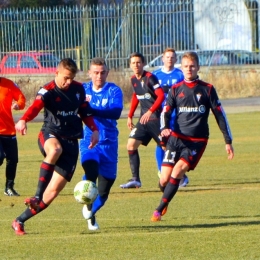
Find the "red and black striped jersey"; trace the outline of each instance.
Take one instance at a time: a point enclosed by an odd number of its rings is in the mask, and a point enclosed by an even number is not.
[[[170,128],[170,121],[173,110],[176,109],[176,118],[174,122],[173,135],[179,136],[181,138],[207,140],[209,137],[209,132],[208,119],[210,110],[213,112],[220,129],[223,133],[226,144],[232,144],[232,137],[229,125],[224,111],[219,100],[217,93],[213,85],[197,79],[191,82],[183,81],[175,85],[170,89],[165,106],[161,115],[161,129]]]
[[[38,113],[44,107],[44,120],[43,129],[45,129],[49,132],[55,135],[66,138],[82,138],[83,136],[82,119],[85,123],[85,118],[92,116],[91,108],[89,104],[85,99],[85,91],[82,84],[73,80],[68,89],[64,90],[57,87],[55,81],[51,81],[51,82],[42,87],[37,93],[35,101],[30,108],[29,108],[21,119],[27,121],[32,120]]]
[[[162,103],[164,100],[164,94],[162,88],[161,88],[157,77],[151,73],[146,71],[144,71],[141,78],[137,79],[135,75],[131,77],[131,83],[134,91],[131,103],[130,111],[128,117],[132,117],[137,106],[140,101],[141,112],[140,115],[141,116],[144,114],[149,110],[153,113],[150,118],[151,120],[156,118],[160,118],[161,108]]]

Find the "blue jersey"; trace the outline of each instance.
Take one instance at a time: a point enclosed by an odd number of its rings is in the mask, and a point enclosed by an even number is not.
[[[152,72],[154,73],[152,74],[156,75],[159,81],[161,87],[163,88],[164,92],[165,93],[167,94],[170,88],[175,84],[180,82],[184,80],[183,72],[180,69],[176,68],[175,68],[171,71],[167,72],[163,69],[165,68],[161,68]]]
[[[165,71],[163,67],[159,69],[152,72],[154,73],[152,74],[156,75],[159,81],[160,85],[163,89],[165,94],[165,100],[162,105],[163,107],[166,103],[166,99],[170,88],[174,85],[184,80],[184,76],[182,71],[180,69],[176,68],[175,68],[171,71]],[[175,112],[174,110],[172,114],[171,125],[172,125],[175,118]]]
[[[94,120],[99,130],[99,144],[117,143],[118,136],[117,121],[120,117],[123,107],[123,95],[122,90],[118,86],[113,83],[108,82],[98,91],[93,88],[92,81],[87,83],[82,83],[85,90],[86,99],[90,104],[94,118]],[[84,138],[80,142],[80,150],[88,149],[90,138],[92,131],[88,127],[84,127]]]

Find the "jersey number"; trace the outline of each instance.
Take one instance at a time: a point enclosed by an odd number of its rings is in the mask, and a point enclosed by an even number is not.
[[[176,154],[175,150],[174,152],[172,152],[168,150],[166,150],[163,161],[165,163],[169,163],[173,164],[175,163],[174,159]]]

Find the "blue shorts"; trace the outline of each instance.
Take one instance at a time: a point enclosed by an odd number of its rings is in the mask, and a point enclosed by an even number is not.
[[[93,149],[82,149],[80,151],[80,155],[81,165],[84,161],[89,160],[96,160],[99,164],[99,174],[103,176],[104,177],[111,179],[116,179],[117,174],[118,152],[118,144],[116,141],[115,143],[107,144],[100,144],[96,145]],[[83,140],[80,141],[83,142],[85,141]],[[81,144],[81,148],[83,143],[82,143]],[[84,147],[87,147],[87,143],[86,146]]]

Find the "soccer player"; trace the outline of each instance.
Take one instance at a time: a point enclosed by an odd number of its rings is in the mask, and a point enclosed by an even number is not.
[[[11,110],[22,110],[25,106],[25,97],[17,85],[12,81],[4,77],[0,77],[0,166],[2,165],[5,158],[6,158],[6,171],[5,169],[6,180],[4,194],[8,196],[20,196],[18,192],[14,188],[14,180],[15,180],[18,161],[18,145],[17,143],[15,126]]]
[[[24,222],[47,208],[71,179],[74,173],[76,167],[79,151],[78,139],[83,137],[82,121],[91,129],[92,133],[88,148],[93,148],[98,141],[99,134],[97,127],[94,122],[89,104],[85,100],[85,93],[83,85],[73,80],[78,70],[75,62],[72,59],[68,58],[60,61],[55,74],[55,79],[40,89],[33,103],[17,123],[15,127],[17,131],[24,135],[27,131],[26,123],[36,117],[43,107],[44,109],[44,122],[38,137],[38,143],[40,150],[44,157],[40,167],[40,171],[37,189],[34,197],[25,199],[25,204],[29,207],[11,223],[16,235],[22,235],[26,234],[24,230]]]
[[[89,230],[97,230],[99,227],[95,215],[99,209],[103,206],[108,198],[110,190],[115,181],[117,174],[118,150],[118,136],[117,121],[120,117],[123,107],[123,94],[121,89],[113,83],[107,82],[106,81],[109,71],[105,61],[103,58],[93,58],[90,64],[89,74],[91,81],[83,84],[85,91],[86,99],[89,103],[91,107],[95,122],[99,129],[100,135],[98,144],[92,149],[88,149],[88,145],[91,137],[91,130],[87,127],[84,128],[84,138],[80,140],[80,157],[82,166],[85,172],[83,179],[89,180],[96,183],[98,179],[98,196],[92,205],[84,205],[83,210],[83,216],[87,221]]]
[[[161,135],[169,138],[167,142],[165,154],[161,169],[160,188],[163,193],[161,201],[159,205],[154,212],[150,221],[160,221],[162,216],[166,213],[168,205],[175,195],[178,190],[180,181],[188,170],[194,170],[204,152],[208,141],[209,135],[208,117],[211,110],[215,117],[221,131],[222,131],[226,145],[225,148],[228,155],[228,159],[232,159],[234,155],[234,151],[232,145],[232,138],[231,133],[227,119],[218,97],[217,93],[213,85],[202,81],[198,78],[199,64],[197,53],[193,52],[185,52],[181,62],[185,80],[173,86],[169,92],[165,106],[161,115]],[[176,118],[174,123],[173,131],[170,127],[171,114],[176,108]]]
[[[138,152],[138,148],[141,144],[147,146],[151,139],[153,138],[158,145],[163,145],[160,136],[160,115],[164,98],[164,93],[156,76],[151,73],[144,70],[145,61],[144,57],[141,53],[135,52],[130,55],[130,66],[134,73],[131,79],[132,86],[134,91],[132,97],[130,109],[128,116],[127,123],[128,128],[131,130],[128,140],[127,147],[132,177],[127,183],[120,185],[121,188],[137,188],[141,187],[141,183],[139,171],[140,165],[140,158]],[[133,119],[134,113],[140,101],[141,113],[138,123],[134,126]]]
[[[163,67],[152,72],[155,76],[156,75],[163,90],[165,94],[165,97],[167,97],[168,92],[172,85],[173,85],[180,82],[184,80],[183,72],[179,69],[174,67],[175,64],[177,60],[176,53],[174,49],[172,48],[166,48],[163,53],[162,57]],[[155,153],[158,169],[158,176],[160,177],[161,166],[164,155],[164,151],[161,146],[157,145]],[[180,183],[180,187],[185,187],[189,182],[188,176],[185,174]],[[175,111],[173,111],[171,122],[171,127],[175,118]]]

